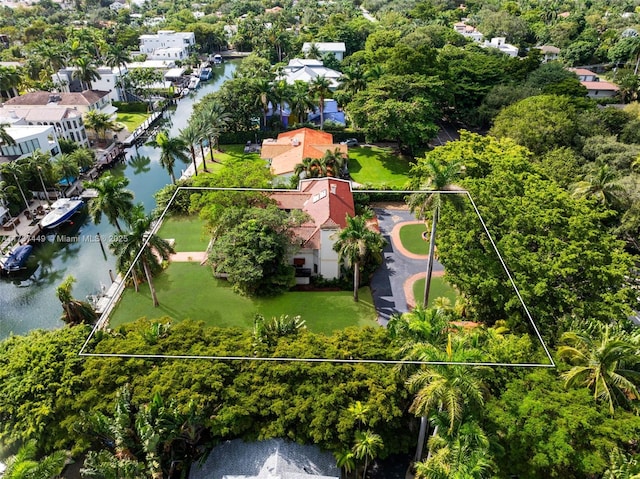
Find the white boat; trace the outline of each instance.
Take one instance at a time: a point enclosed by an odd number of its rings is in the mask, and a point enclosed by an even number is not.
[[[223,60],[223,57],[219,54],[215,54],[213,58],[213,61],[214,65],[218,65],[222,64]]]
[[[200,74],[200,80],[203,81],[207,81],[211,79],[212,77],[212,69],[208,67],[206,67],[201,69]]]
[[[71,198],[62,198],[59,199],[51,205],[51,211],[45,215],[40,224],[43,229],[54,228],[69,220],[75,213],[81,209],[84,203],[81,199]]]
[[[197,89],[199,86],[200,82],[200,78],[196,77],[191,77],[191,79],[188,85],[188,89],[193,90]]]

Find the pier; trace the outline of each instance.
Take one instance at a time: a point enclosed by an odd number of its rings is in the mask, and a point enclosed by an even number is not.
[[[147,131],[163,114],[164,110],[158,112],[154,112],[144,123],[134,130],[131,135],[124,139],[123,143],[124,147],[129,147],[133,145],[142,137],[146,135]]]

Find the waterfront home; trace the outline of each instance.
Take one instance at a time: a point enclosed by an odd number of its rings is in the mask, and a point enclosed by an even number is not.
[[[302,52],[306,55],[315,47],[321,56],[327,54],[333,54],[337,60],[342,61],[344,57],[346,51],[346,47],[344,42],[305,42],[302,47]]]
[[[0,124],[16,125],[48,125],[53,127],[58,136],[77,143],[81,146],[88,147],[89,143],[84,123],[82,118],[82,114],[76,109],[64,106],[53,105],[46,108],[37,106],[33,107],[26,106],[13,108],[4,106],[0,107]]]
[[[38,91],[26,93],[18,97],[15,97],[6,101],[4,106],[14,109],[29,107],[41,107],[62,106],[75,109],[83,114],[93,110],[98,110],[102,113],[114,115],[118,108],[111,106],[108,91],[90,90],[86,90],[81,92],[62,93],[52,93],[44,91]]]
[[[160,30],[155,34],[144,34],[139,37],[140,45],[140,53],[147,55],[147,59],[152,60],[185,60],[195,48],[195,34],[192,32],[177,32],[173,30]]]

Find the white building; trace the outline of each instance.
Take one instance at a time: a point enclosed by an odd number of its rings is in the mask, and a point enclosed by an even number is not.
[[[82,92],[62,93],[51,93],[44,91],[29,92],[17,97],[7,100],[4,105],[11,109],[59,106],[65,106],[69,108],[74,108],[82,114],[95,110],[112,115],[117,111],[117,108],[112,106],[109,97],[109,91],[90,90],[86,90]]]
[[[516,46],[506,43],[506,37],[494,37],[490,41],[486,41],[481,45],[486,48],[495,48],[506,54],[511,57],[517,57],[519,49]]]
[[[109,101],[124,101],[122,94],[122,89],[118,87],[120,78],[125,76],[128,71],[126,65],[119,68],[112,68],[107,66],[103,66],[98,68],[99,79],[92,81],[92,90],[106,91],[109,92]],[[55,86],[59,91],[68,93],[79,92],[83,92],[83,85],[81,81],[74,77],[74,72],[77,71],[77,67],[67,67],[60,70],[51,77]]]
[[[147,58],[151,60],[168,60],[166,59],[181,60],[187,58],[195,46],[195,34],[192,32],[176,32],[172,30],[159,30],[157,34],[147,34],[139,36],[140,44],[140,52],[147,55]]]
[[[60,149],[54,127],[45,125],[35,126],[37,125],[13,125],[5,128],[6,132],[14,139],[16,145],[4,145],[0,146],[0,162],[4,162],[13,161],[28,156],[37,150],[47,153],[54,157],[60,154]]]
[[[477,43],[481,43],[484,39],[484,35],[480,32],[474,27],[466,24],[463,18],[463,21],[458,22],[454,24],[454,30],[466,38],[470,38]]]
[[[552,61],[559,60],[560,49],[554,46],[550,45],[543,45],[535,48],[539,49],[543,57],[542,62],[545,63]]]
[[[330,82],[330,89],[334,90],[339,87],[339,80],[342,75],[341,72],[325,67],[321,60],[311,59],[300,59],[296,58],[291,60],[288,65],[284,67],[282,77],[289,84],[293,84],[297,81],[302,81],[306,83],[311,83],[316,77],[324,77]]]
[[[302,48],[302,52],[306,54],[315,46],[320,54],[322,55],[333,53],[337,60],[342,61],[346,52],[346,47],[344,42],[305,42]]]
[[[34,125],[39,126],[44,125],[53,127],[58,138],[63,138],[75,142],[84,147],[88,147],[89,145],[86,132],[81,113],[76,109],[63,106],[50,106],[45,108],[39,107],[31,108],[27,107],[15,108],[0,107],[0,123],[4,123],[15,126],[30,125]]]

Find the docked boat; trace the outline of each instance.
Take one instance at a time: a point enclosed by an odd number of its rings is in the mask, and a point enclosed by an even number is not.
[[[215,54],[213,58],[213,61],[214,65],[218,65],[222,64],[223,60],[223,57],[219,54]]]
[[[7,256],[0,261],[0,269],[6,272],[14,272],[24,268],[27,261],[34,247],[30,245],[19,245],[12,250]]]
[[[207,67],[203,68],[200,73],[200,80],[203,81],[207,81],[211,79],[213,75],[212,69]]]
[[[190,81],[188,85],[188,89],[190,90],[194,90],[198,88],[200,83],[200,78],[196,77],[191,77]]]
[[[85,201],[75,198],[61,198],[52,204],[50,212],[45,215],[40,224],[43,229],[49,229],[54,228],[66,222],[77,212],[83,207]]]

